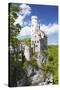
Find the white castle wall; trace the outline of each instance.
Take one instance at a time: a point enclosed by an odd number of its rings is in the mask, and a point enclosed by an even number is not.
[[[28,46],[25,45],[25,49],[24,52],[25,58],[28,60],[26,61],[30,61],[30,51],[28,50],[30,50]]]
[[[37,52],[43,49],[45,44],[46,47],[47,45],[47,38],[45,34],[43,34],[45,33],[40,30],[40,25],[39,27],[37,16],[32,16],[31,21],[32,25],[31,26],[31,45],[33,49],[35,46],[35,51]]]

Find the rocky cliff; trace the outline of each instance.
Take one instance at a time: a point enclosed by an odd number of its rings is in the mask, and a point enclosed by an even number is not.
[[[17,82],[17,86],[30,86],[39,85],[37,86],[41,85],[45,85],[52,84],[53,80],[51,72],[48,72],[47,75],[42,67],[40,68],[36,61],[25,61],[24,63],[24,67],[23,67],[25,71],[25,74],[21,75],[24,76]]]

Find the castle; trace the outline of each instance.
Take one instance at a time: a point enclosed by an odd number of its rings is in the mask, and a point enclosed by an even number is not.
[[[40,24],[38,23],[38,19],[37,16],[33,16],[31,17],[31,46],[30,49],[29,48],[28,46],[25,46],[25,51],[24,52],[25,52],[24,54],[25,54],[25,56],[27,60],[30,61],[30,58],[32,56],[33,53],[36,53],[37,55],[36,55],[37,64],[40,66],[42,65],[42,63],[46,63],[47,62],[47,55],[45,53],[47,53],[47,37],[46,34],[42,30],[40,30]],[[45,50],[46,52],[45,53],[42,53]],[[30,49],[32,49],[30,50]]]
[[[43,31],[41,30],[40,29],[40,25],[39,25],[37,16],[32,16],[31,19],[31,47],[33,50],[33,52],[40,52],[42,50],[47,48],[47,37]]]

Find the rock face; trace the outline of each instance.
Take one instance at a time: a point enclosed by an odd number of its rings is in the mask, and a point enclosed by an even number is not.
[[[47,55],[40,53],[37,55],[36,61],[37,59],[37,63],[39,67],[42,67],[42,64],[47,63]]]
[[[52,84],[53,80],[51,73],[50,72],[47,78],[45,75],[44,70],[43,70],[40,68],[37,69],[32,67],[30,64],[26,70],[27,70],[27,75],[29,78],[31,86],[32,85],[43,85]]]
[[[29,61],[30,59],[30,53],[29,48],[26,44],[25,47],[24,54],[27,60]]]
[[[47,74],[47,76],[45,75],[45,72],[44,69],[42,69],[42,64],[44,64],[47,63],[47,56],[45,52],[44,53],[37,53],[36,56],[35,55],[32,55],[32,58],[34,56],[36,60],[36,66],[33,66],[33,62],[32,63],[30,63],[31,62],[31,60],[29,60],[30,56],[29,56],[30,54],[29,54],[29,47],[28,46],[25,46],[25,51],[24,51],[25,58],[28,59],[24,62],[24,67],[23,67],[25,71],[25,74],[22,75],[24,77],[20,79],[19,81],[17,82],[17,86],[33,86],[33,85],[38,85],[39,86],[39,85],[48,85],[53,83],[53,77],[52,77],[52,74],[50,72]],[[37,67],[36,67],[37,66]]]
[[[35,69],[35,73],[31,78],[31,84],[34,85],[38,85],[39,83],[44,81],[44,77],[43,72],[42,70],[38,70],[37,72]]]
[[[47,77],[45,74],[44,68],[43,70],[42,68],[42,64],[48,63],[47,62],[47,57],[46,52],[34,53],[36,54],[31,56],[34,57],[33,60],[36,59],[36,63],[34,67],[33,63],[34,65],[33,61],[31,64],[32,59],[31,61],[30,58],[29,54],[30,56],[29,51],[29,47],[27,46],[25,46],[25,47],[24,51],[25,49],[24,53],[26,60],[26,62],[25,60],[23,67],[24,65],[23,69],[24,67],[25,72],[26,73],[22,75],[23,77],[17,82],[17,86],[30,86],[39,85],[37,86],[44,85],[49,85],[50,83],[50,86],[53,82],[53,78],[51,72],[47,73]]]

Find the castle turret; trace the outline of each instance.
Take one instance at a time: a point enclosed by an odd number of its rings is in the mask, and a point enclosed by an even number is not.
[[[36,26],[37,24],[37,16],[32,16],[31,18],[31,22],[33,26]]]
[[[36,40],[37,39],[40,37],[36,34],[38,33],[40,28],[39,27],[38,20],[37,16],[32,16],[31,19],[31,46],[34,47],[33,49],[35,48]],[[34,51],[35,50],[33,50],[33,51]]]
[[[39,28],[38,20],[37,16],[32,16],[31,19],[31,35],[36,34],[34,33],[38,32]]]
[[[40,23],[39,25],[37,16],[32,16],[31,19],[31,47],[32,47],[34,52],[39,52],[47,46],[47,43],[45,42],[47,39],[44,32],[40,30]]]

